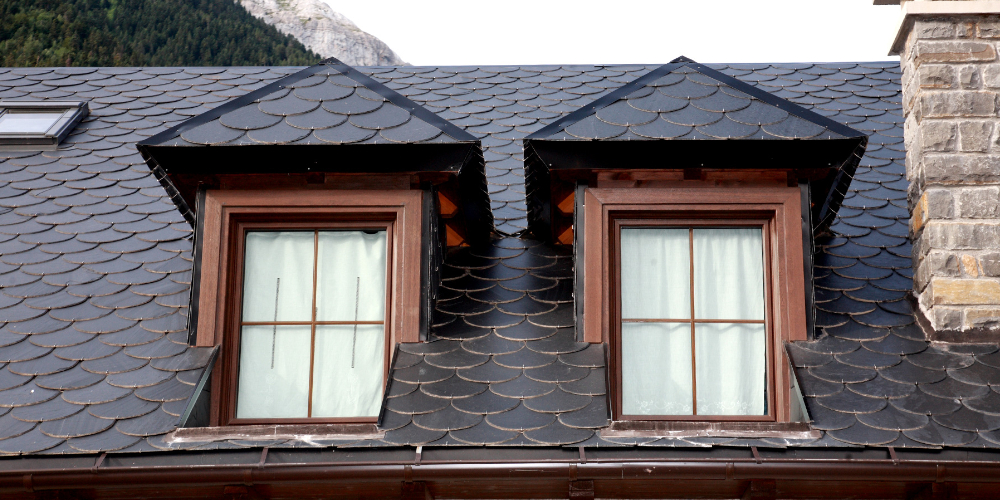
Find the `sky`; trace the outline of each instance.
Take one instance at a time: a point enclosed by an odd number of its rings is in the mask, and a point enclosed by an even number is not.
[[[681,54],[700,62],[806,62],[899,60],[886,55],[900,15],[899,6],[874,6],[871,0],[657,0],[462,0],[323,0],[363,29],[387,43],[403,60],[415,65],[664,63]]]

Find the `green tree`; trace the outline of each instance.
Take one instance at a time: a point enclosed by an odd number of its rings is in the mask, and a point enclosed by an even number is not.
[[[254,17],[232,0],[4,0],[0,4],[0,66],[160,66],[203,65],[212,66],[257,65],[311,65],[321,58],[290,36],[281,34],[277,29]]]

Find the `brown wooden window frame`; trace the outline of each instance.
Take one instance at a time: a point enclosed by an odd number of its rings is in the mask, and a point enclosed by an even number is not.
[[[783,346],[785,342],[807,339],[804,290],[800,192],[798,187],[772,186],[701,187],[587,188],[584,193],[584,209],[587,223],[584,229],[584,339],[589,342],[607,342],[609,346],[609,376],[613,419],[617,420],[733,422],[788,422],[790,418],[790,376]],[[618,255],[621,228],[638,226],[731,227],[738,225],[761,227],[764,233],[765,311],[768,390],[768,415],[622,415],[620,278]]]
[[[235,417],[239,361],[239,344],[243,266],[243,252],[246,232],[257,230],[301,230],[374,229],[387,231],[386,307],[383,382],[387,380],[393,346],[398,342],[419,342],[419,322],[422,192],[417,190],[393,190],[309,191],[287,190],[264,191],[248,190],[211,190],[206,192],[200,231],[201,270],[198,303],[200,312],[196,327],[196,344],[200,346],[220,346],[221,352],[212,377],[211,425],[289,424],[306,423],[374,423],[377,417],[239,419]]]

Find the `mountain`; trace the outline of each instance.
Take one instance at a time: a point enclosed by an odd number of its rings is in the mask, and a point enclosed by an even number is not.
[[[335,57],[348,65],[365,66],[401,65],[405,63],[386,44],[377,38],[361,30],[351,21],[334,10],[321,0],[240,0],[241,4],[254,16],[274,26],[281,32],[293,36],[307,47],[324,57]]]
[[[256,18],[231,0],[0,0],[0,66],[175,66],[288,65],[309,65],[319,61],[319,56],[311,52],[299,41]]]

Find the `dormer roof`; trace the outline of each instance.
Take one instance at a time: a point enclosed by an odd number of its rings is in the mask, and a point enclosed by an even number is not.
[[[526,159],[526,179],[545,185],[552,172],[564,179],[586,179],[596,170],[687,169],[728,169],[755,168],[795,170],[795,177],[810,180],[815,209],[812,215],[818,229],[828,226],[842,202],[851,178],[867,145],[867,137],[864,133],[754,86],[682,56],[631,81],[525,137]],[[529,213],[538,213],[545,201],[538,199],[546,189],[540,185],[528,187]],[[529,225],[546,226],[544,221],[529,221]]]
[[[329,58],[321,63],[294,73],[176,125],[136,144],[146,161],[167,182],[166,189],[180,193],[175,198],[185,213],[193,206],[196,184],[208,182],[205,177],[222,174],[281,174],[319,172],[370,174],[440,172],[478,177],[484,186],[481,144],[476,137],[381,83],[334,58]],[[489,203],[484,188],[480,197],[483,208]]]

